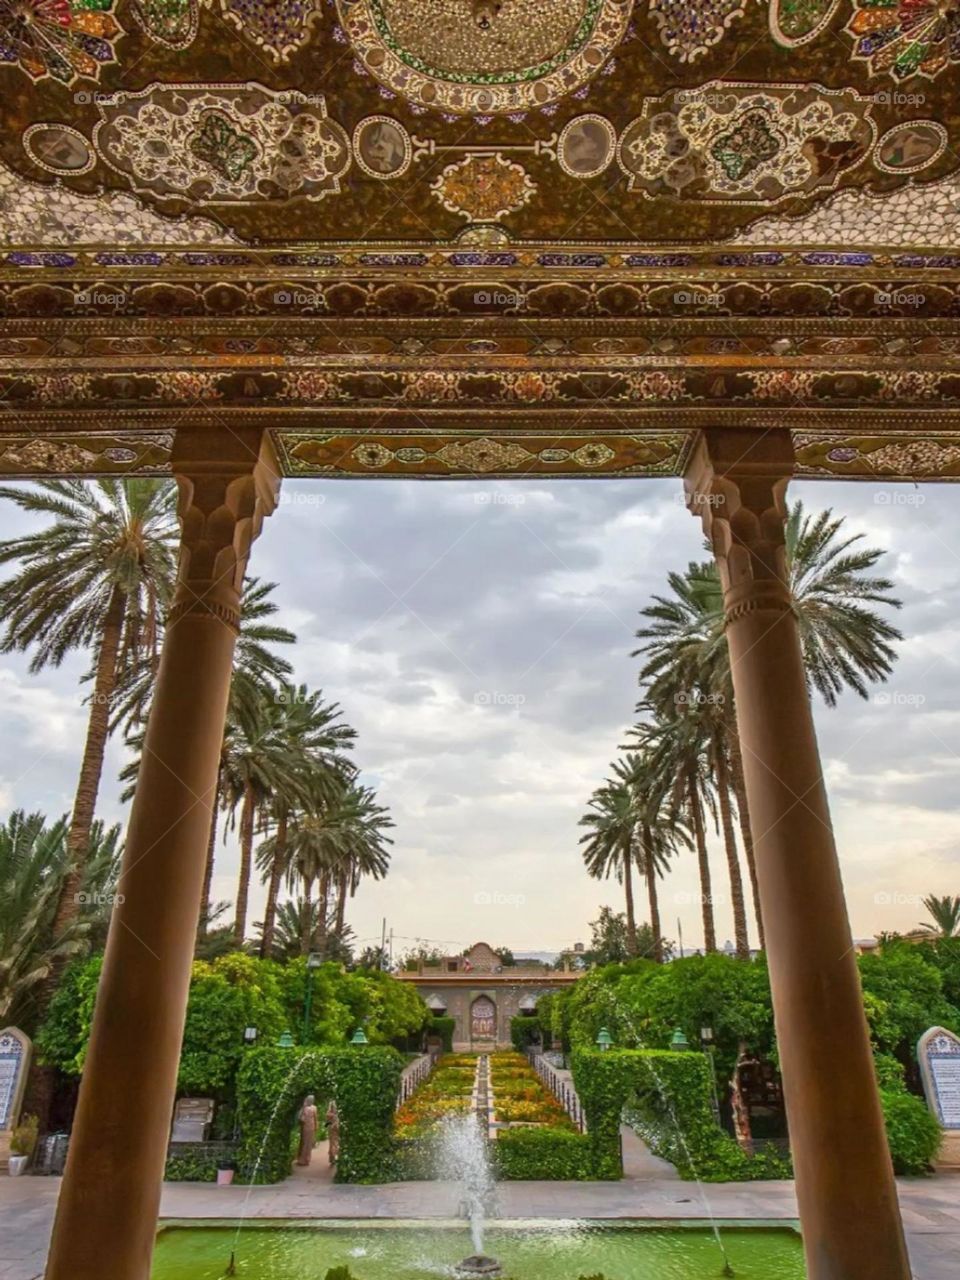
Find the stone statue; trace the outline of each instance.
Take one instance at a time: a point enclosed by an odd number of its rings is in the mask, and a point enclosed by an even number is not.
[[[299,1114],[300,1132],[300,1145],[297,1160],[299,1166],[306,1167],[310,1165],[316,1140],[316,1134],[318,1123],[318,1113],[314,1095],[306,1095]]]

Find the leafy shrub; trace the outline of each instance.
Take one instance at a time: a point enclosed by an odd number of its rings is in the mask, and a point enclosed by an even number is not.
[[[718,1124],[713,1113],[709,1063],[701,1053],[631,1050],[601,1051],[580,1049],[573,1054],[573,1073],[575,1086],[585,1111],[592,1150],[594,1177],[613,1180],[622,1177],[619,1130],[625,1103],[632,1102],[632,1123],[654,1153],[675,1165],[682,1178],[709,1181],[747,1180],[789,1176],[789,1164],[774,1154],[749,1158]]]
[[[437,1036],[441,1038],[443,1053],[451,1053],[453,1048],[453,1036],[456,1024],[455,1018],[447,1016],[431,1016],[426,1024],[426,1031],[428,1036]]]
[[[922,1100],[908,1093],[882,1090],[880,1096],[884,1115],[887,1137],[895,1172],[900,1175],[920,1175],[928,1173],[936,1157],[942,1137],[939,1124]]]
[[[571,1130],[540,1127],[501,1130],[492,1148],[497,1174],[501,1179],[516,1180],[586,1180],[593,1177],[591,1145],[587,1136]]]
[[[218,1168],[234,1167],[236,1161],[237,1145],[233,1143],[177,1144],[169,1149],[164,1174],[165,1181],[186,1181],[215,1182]]]
[[[891,1054],[881,1053],[874,1053],[874,1060],[875,1072],[879,1088],[892,1093],[901,1092],[906,1092],[905,1073],[902,1063]]]
[[[245,1179],[275,1183],[289,1174],[292,1138],[298,1112],[305,1094],[335,1099],[340,1119],[340,1154],[336,1168],[337,1182],[374,1183],[394,1180],[396,1173],[391,1125],[403,1066],[402,1056],[393,1048],[369,1045],[363,1048],[302,1050],[265,1047],[248,1052],[237,1079],[238,1108],[242,1137],[240,1164]]]
[[[523,1015],[511,1018],[510,1028],[511,1040],[517,1051],[524,1052],[531,1044],[541,1041],[542,1031],[540,1018],[536,1015]]]

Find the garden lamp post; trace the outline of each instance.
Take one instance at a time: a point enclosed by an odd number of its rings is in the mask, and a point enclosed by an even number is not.
[[[715,1063],[714,1058],[714,1031],[712,1025],[704,1024],[700,1031],[701,1047],[710,1064],[710,1072],[712,1095],[712,1104],[716,1122],[720,1124],[720,1113],[719,1100],[717,1092]]]
[[[670,1046],[673,1051],[680,1052],[689,1051],[690,1045],[684,1032],[681,1027],[677,1027],[674,1031],[671,1039]]]
[[[361,1046],[369,1044],[368,1039],[364,1031],[362,1026],[359,1026],[352,1035],[350,1043],[354,1046]]]
[[[290,1048],[294,1047],[294,1042],[292,1034],[289,1030],[285,1030],[281,1035],[278,1041],[278,1047],[286,1048]]]
[[[596,1039],[596,1044],[601,1051],[607,1051],[613,1046],[613,1038],[607,1027],[602,1027],[599,1032]]]
[[[323,959],[319,952],[311,952],[307,958],[306,979],[306,989],[304,1007],[303,1030],[303,1043],[308,1044],[311,1040],[311,1019],[314,979],[316,970],[322,965]]]
[[[251,1026],[247,1026],[244,1031],[243,1038],[246,1045],[251,1047],[255,1044],[258,1037],[258,1028]]]

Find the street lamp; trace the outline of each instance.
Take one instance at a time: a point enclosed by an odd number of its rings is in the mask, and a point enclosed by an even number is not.
[[[610,1049],[614,1043],[612,1035],[606,1027],[602,1027],[599,1032],[596,1039],[596,1044],[601,1051],[606,1051]]]
[[[291,1033],[289,1030],[285,1030],[281,1035],[278,1042],[278,1047],[286,1048],[290,1048],[294,1047],[294,1041]]]
[[[258,1035],[258,1028],[251,1026],[245,1028],[243,1036],[244,1041],[248,1046],[252,1046],[256,1042]]]
[[[714,1031],[712,1025],[704,1024],[700,1030],[701,1047],[704,1054],[708,1059],[710,1066],[710,1073],[712,1097],[712,1106],[716,1123],[720,1125],[720,1112],[719,1099],[717,1091],[715,1062],[714,1057]]]
[[[674,1030],[671,1040],[671,1049],[677,1052],[682,1052],[690,1050],[690,1045],[682,1028],[678,1027]]]
[[[350,1041],[351,1045],[358,1046],[366,1045],[369,1043],[366,1035],[362,1027],[358,1027],[353,1034]]]
[[[307,958],[306,981],[306,991],[304,1007],[303,1030],[302,1040],[305,1045],[311,1042],[311,1018],[314,978],[315,972],[323,963],[323,956],[317,952],[311,952]]]

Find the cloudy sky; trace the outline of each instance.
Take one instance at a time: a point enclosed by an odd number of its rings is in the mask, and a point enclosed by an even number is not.
[[[634,641],[638,611],[663,584],[666,572],[702,555],[699,527],[682,505],[679,481],[436,483],[368,481],[285,482],[282,503],[255,547],[252,572],[276,583],[281,621],[297,633],[295,675],[339,702],[359,734],[357,760],[396,818],[392,871],[385,883],[365,886],[348,916],[360,940],[378,940],[383,916],[400,952],[421,938],[457,950],[480,938],[520,950],[555,950],[589,937],[588,924],[604,901],[620,907],[619,886],[591,881],[580,867],[577,821],[631,722],[637,692]],[[960,815],[955,802],[960,761],[960,511],[953,488],[803,483],[793,488],[809,507],[831,506],[847,515],[849,527],[888,551],[884,563],[905,605],[897,620],[905,635],[895,677],[870,703],[849,695],[837,709],[815,708],[855,936],[915,925],[925,894],[960,893]],[[7,727],[0,740],[0,805],[61,813],[71,802],[86,716],[77,688],[83,660],[31,677],[23,657],[0,656],[0,689]],[[692,857],[681,859],[662,886],[664,928],[690,948],[702,942]],[[124,820],[115,778],[123,753],[112,747],[99,810],[109,820]],[[237,858],[232,843],[219,846],[215,893],[232,897]],[[28,527],[20,514],[0,507],[0,533],[7,537]],[[721,939],[733,932],[725,894],[717,912]],[[715,887],[722,892],[725,863],[714,838]],[[258,919],[263,894],[255,893],[252,916]]]

